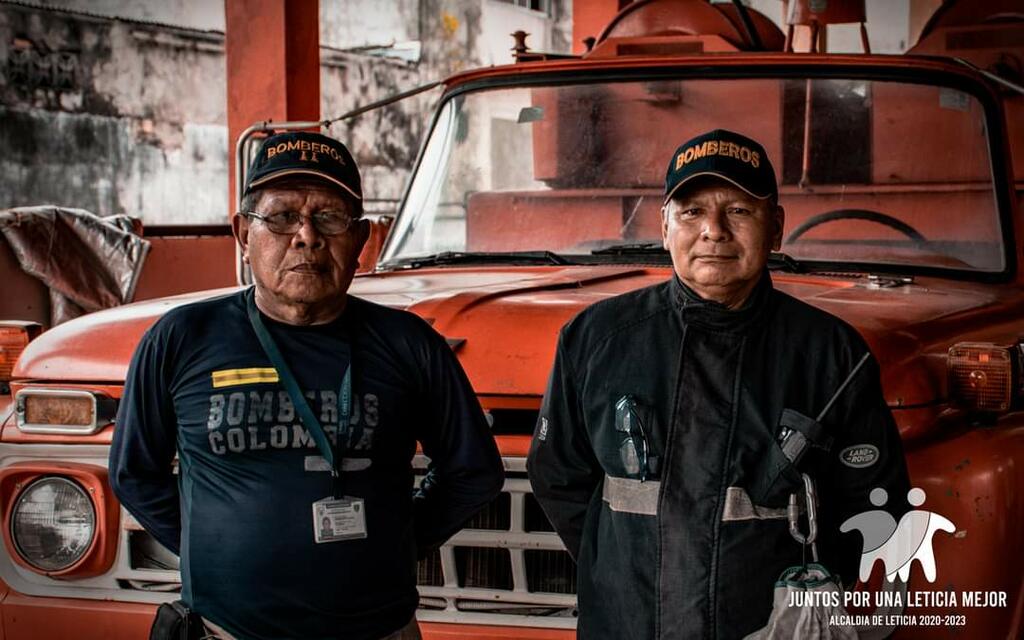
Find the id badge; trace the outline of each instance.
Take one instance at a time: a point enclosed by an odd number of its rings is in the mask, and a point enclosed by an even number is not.
[[[346,497],[341,499],[327,498],[314,502],[312,506],[314,537],[316,543],[325,543],[363,538],[367,537],[364,502],[362,498]]]

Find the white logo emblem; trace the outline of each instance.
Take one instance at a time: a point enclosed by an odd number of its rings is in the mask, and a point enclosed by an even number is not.
[[[851,517],[841,524],[840,531],[845,532],[856,529],[861,533],[863,540],[863,549],[859,573],[861,582],[867,582],[876,561],[882,559],[887,581],[892,583],[897,575],[904,582],[908,581],[913,561],[918,560],[928,582],[934,582],[936,578],[936,567],[931,539],[938,530],[954,533],[955,524],[939,514],[925,510],[915,509],[904,514],[898,525],[892,515],[880,509],[863,512]],[[907,495],[908,503],[917,508],[925,502],[926,494],[921,488],[912,488]],[[883,488],[874,488],[870,495],[870,502],[878,508],[887,503],[888,495]]]

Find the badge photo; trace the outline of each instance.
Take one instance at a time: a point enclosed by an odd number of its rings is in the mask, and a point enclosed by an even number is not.
[[[317,544],[363,538],[367,538],[364,499],[347,496],[343,498],[325,498],[313,503],[312,508],[314,539]]]

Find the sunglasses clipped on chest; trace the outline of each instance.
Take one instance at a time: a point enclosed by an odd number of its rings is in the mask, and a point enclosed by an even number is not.
[[[659,457],[651,454],[648,440],[650,436],[643,417],[646,412],[635,397],[631,395],[624,395],[615,403],[615,430],[624,434],[620,447],[620,455],[627,474],[637,477],[642,483],[653,477],[657,477]]]

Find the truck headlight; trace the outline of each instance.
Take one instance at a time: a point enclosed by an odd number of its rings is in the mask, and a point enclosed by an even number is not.
[[[17,498],[11,516],[11,537],[17,552],[25,562],[43,571],[52,572],[61,571],[74,565],[87,553],[92,544],[96,529],[96,512],[88,495],[78,484],[65,478],[54,476],[45,476],[34,481],[25,488]]]

